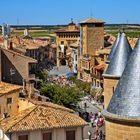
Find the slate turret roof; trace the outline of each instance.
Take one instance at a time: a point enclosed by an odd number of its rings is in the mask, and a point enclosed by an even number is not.
[[[110,102],[106,112],[107,113],[111,116],[113,115],[114,117],[118,118],[122,117],[127,120],[130,118],[134,121],[135,120],[140,120],[140,37],[132,53],[124,71],[120,80],[118,84],[114,94]]]
[[[121,34],[119,32],[118,35],[113,45],[112,46],[111,52],[110,53],[106,62],[109,63],[110,63],[111,59],[112,59],[115,52],[120,39]]]
[[[105,77],[121,77],[126,65],[132,50],[127,38],[125,34],[126,33],[122,33],[120,39],[120,40],[116,48],[116,50],[113,56],[107,69],[105,74],[102,75]]]

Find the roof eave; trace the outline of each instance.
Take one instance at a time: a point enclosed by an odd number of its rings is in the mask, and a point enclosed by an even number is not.
[[[140,118],[136,117],[124,116],[119,115],[111,113],[106,110],[103,110],[102,113],[105,118],[112,120],[114,120],[122,122],[129,122],[134,123],[135,122],[136,123],[140,123]]]

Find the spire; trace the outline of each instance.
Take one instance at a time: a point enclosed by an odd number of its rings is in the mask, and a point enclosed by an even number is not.
[[[121,77],[121,76],[123,72],[125,67],[130,55],[132,50],[125,34],[126,33],[122,33],[120,37],[120,40],[116,48],[116,50],[112,58],[104,76],[108,76]]]
[[[113,45],[110,53],[106,62],[109,63],[110,63],[111,59],[112,59],[114,54],[116,50],[116,48],[119,42],[121,34],[119,33],[121,32],[119,32],[115,41]]]
[[[122,117],[127,117],[136,118],[136,117],[140,118],[140,38],[139,38],[132,53],[131,54],[130,58],[123,73],[121,78],[118,84],[114,94],[107,109],[107,112],[117,115],[118,115]]]

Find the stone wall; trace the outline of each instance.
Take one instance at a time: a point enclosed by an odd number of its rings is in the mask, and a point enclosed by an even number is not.
[[[140,140],[140,124],[131,123],[123,122],[123,124],[116,122],[106,121],[106,140]]]
[[[16,114],[18,114],[18,102],[19,94],[21,91],[21,89],[17,89],[19,90],[13,91],[4,95],[0,97],[0,118],[5,117],[3,115],[4,113],[8,113],[8,115],[12,116]],[[7,98],[12,98],[12,103],[8,104],[7,103]]]
[[[119,79],[111,78],[104,78],[104,106],[106,109],[112,97],[118,83]]]

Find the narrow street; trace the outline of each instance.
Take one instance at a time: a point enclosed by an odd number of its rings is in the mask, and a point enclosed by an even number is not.
[[[96,101],[91,101],[95,103],[94,106],[87,98],[86,101],[83,97],[83,100],[80,102],[79,103],[80,108],[84,109],[83,110],[88,112],[88,113],[92,112],[94,114],[98,113],[100,111],[102,110],[97,106],[99,106],[97,102],[96,104]],[[88,132],[89,130],[92,134],[92,140],[94,139],[94,134],[96,127],[92,127],[90,122],[89,121],[89,125],[85,127],[84,128],[84,132],[83,137],[84,135],[84,140],[89,140]],[[104,126],[99,129],[102,130],[104,133]],[[86,108],[86,110],[84,106],[85,102],[87,106]]]

